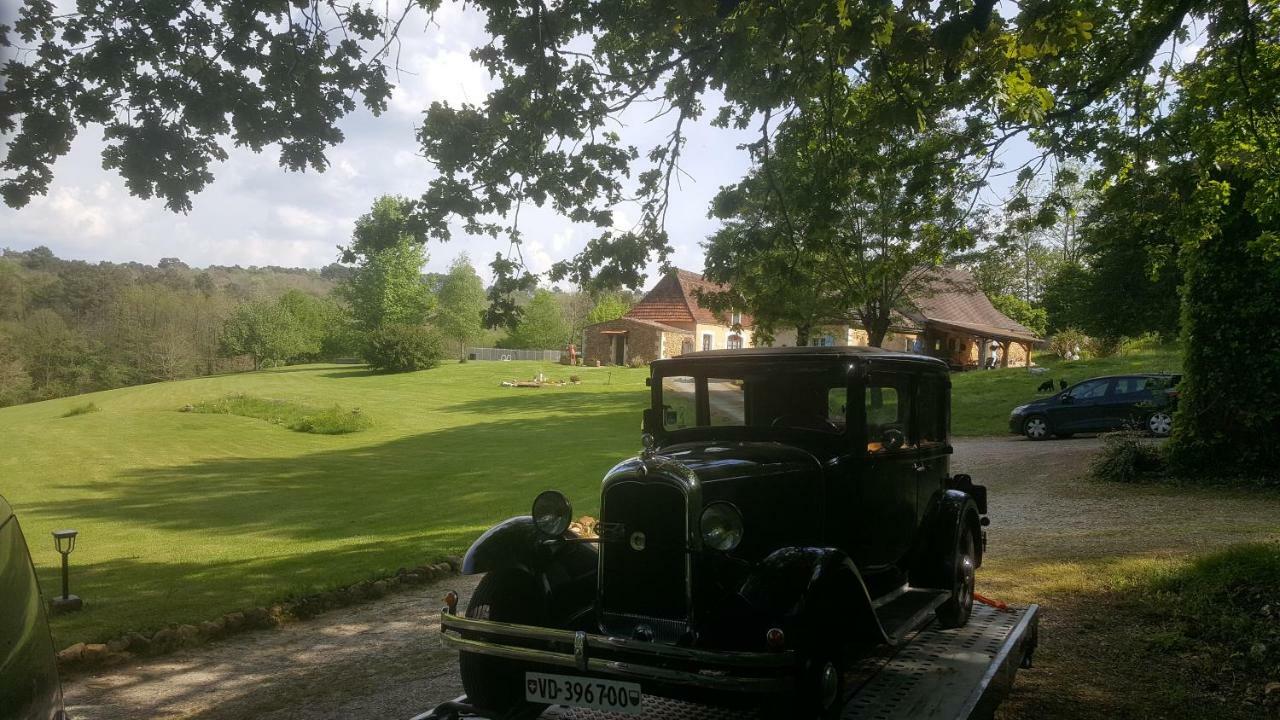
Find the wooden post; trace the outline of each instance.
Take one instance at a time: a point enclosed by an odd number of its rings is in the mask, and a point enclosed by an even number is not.
[[[1001,367],[1005,368],[1009,367],[1009,352],[1012,346],[1012,341],[1005,341],[1001,343]]]
[[[1030,342],[1025,343],[1026,353],[1026,366],[1029,370],[1032,365],[1032,343]]]

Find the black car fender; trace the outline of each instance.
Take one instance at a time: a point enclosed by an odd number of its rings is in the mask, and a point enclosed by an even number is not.
[[[577,536],[567,532],[560,542],[551,540],[536,529],[531,516],[516,516],[495,525],[479,537],[467,551],[462,561],[461,574],[472,575],[512,568],[536,578],[543,589],[547,602],[565,613],[575,613],[584,609],[594,601],[598,568],[598,553],[593,544],[570,541]]]
[[[909,578],[911,586],[918,587],[949,589],[953,580],[955,552],[962,532],[967,527],[972,534],[975,545],[975,566],[981,566],[984,548],[980,507],[985,504],[985,488],[973,485],[969,490],[952,487],[937,494],[922,525],[921,534],[915,548],[915,560],[911,565]]]
[[[837,637],[842,640],[869,639],[882,643],[885,638],[864,582],[850,557],[841,550],[821,547],[790,547],[776,550],[757,564],[737,592],[757,616],[769,622],[780,623],[788,638],[788,645],[800,647]]]

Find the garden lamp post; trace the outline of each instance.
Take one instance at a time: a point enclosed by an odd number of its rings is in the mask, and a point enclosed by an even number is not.
[[[54,613],[71,612],[82,609],[82,600],[77,596],[69,594],[68,556],[74,550],[76,538],[78,531],[72,529],[54,530],[55,547],[62,557],[62,595],[53,599],[51,604]]]

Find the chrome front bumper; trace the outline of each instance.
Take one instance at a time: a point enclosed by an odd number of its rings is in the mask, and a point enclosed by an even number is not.
[[[793,651],[769,652],[711,651],[593,634],[461,617],[445,608],[441,617],[441,630],[444,643],[461,651],[542,665],[568,668],[584,673],[623,679],[733,692],[776,693],[792,688],[797,656]]]

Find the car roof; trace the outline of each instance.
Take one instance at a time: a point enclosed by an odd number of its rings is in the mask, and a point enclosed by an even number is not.
[[[1078,381],[1075,384],[1097,380],[1104,380],[1133,377],[1151,378],[1166,377],[1178,377],[1182,373],[1158,372],[1136,372],[1092,377]]]
[[[842,359],[867,362],[919,363],[945,370],[947,366],[942,360],[923,355],[864,346],[803,346],[799,347],[764,347],[712,350],[687,353],[671,358],[656,360],[652,364],[660,367],[670,364],[693,362],[704,362],[711,363],[728,360],[756,362],[827,359]]]

